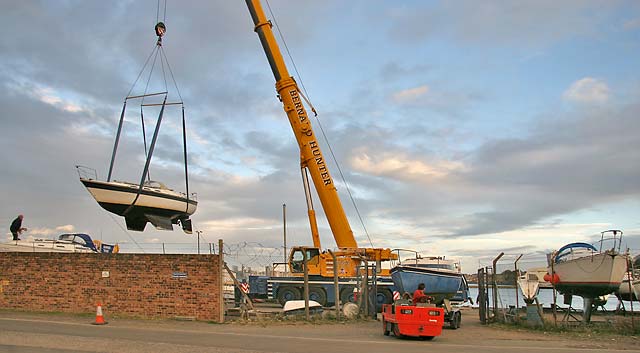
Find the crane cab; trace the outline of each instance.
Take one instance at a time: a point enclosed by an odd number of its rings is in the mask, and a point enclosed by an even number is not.
[[[365,249],[342,249],[333,252],[336,257],[335,262],[333,257],[330,252],[324,251],[316,247],[308,247],[300,246],[291,248],[288,264],[290,272],[295,276],[299,276],[304,274],[304,259],[306,254],[308,275],[312,276],[317,275],[325,277],[334,277],[334,271],[338,272],[338,277],[355,277],[359,274],[357,269],[362,263]],[[378,275],[389,275],[383,271]]]
[[[304,247],[292,247],[289,257],[289,265],[291,273],[304,274],[304,266],[305,252],[308,266],[308,272],[311,274],[315,274],[318,270],[320,259],[320,249],[316,248]]]

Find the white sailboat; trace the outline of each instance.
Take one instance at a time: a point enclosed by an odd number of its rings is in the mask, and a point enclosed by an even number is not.
[[[524,299],[527,304],[532,304],[535,300],[539,292],[540,287],[539,283],[539,279],[536,273],[526,272],[520,276],[517,281],[518,287],[519,287]]]
[[[196,211],[197,201],[193,199],[194,195],[189,198],[186,194],[175,191],[158,182],[145,182],[141,189],[138,184],[118,181],[100,181],[81,177],[80,180],[101,207],[110,212],[125,217],[127,228],[131,230],[143,231],[147,222],[151,222],[157,229],[173,230],[172,225],[180,222],[185,232],[190,232],[190,222],[189,217]]]
[[[589,322],[594,299],[614,292],[619,289],[627,267],[627,259],[625,254],[621,254],[619,249],[621,241],[622,231],[618,230],[608,230],[601,233],[601,239],[599,243],[599,248],[587,243],[571,243],[550,254],[548,272],[544,279],[553,284],[558,291],[566,296],[576,295],[582,297],[584,302],[583,321]],[[612,248],[603,248],[605,242],[612,242]]]
[[[5,243],[0,243],[0,252],[51,252],[74,253],[117,253],[119,249],[118,245],[113,245],[105,244],[97,240],[92,240],[88,234],[80,233],[69,233],[60,235],[57,239],[38,238],[21,240],[15,240]]]
[[[626,273],[619,287],[614,294],[621,300],[630,301],[639,301],[640,295],[640,270],[634,270],[626,272]]]

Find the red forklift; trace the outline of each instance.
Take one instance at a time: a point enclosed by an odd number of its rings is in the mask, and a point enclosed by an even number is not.
[[[383,332],[386,337],[392,332],[397,337],[416,337],[428,340],[431,340],[442,333],[445,316],[445,310],[432,304],[420,303],[416,305],[412,304],[410,300],[405,301],[401,300],[396,300],[394,304],[384,304],[382,308],[382,316]]]

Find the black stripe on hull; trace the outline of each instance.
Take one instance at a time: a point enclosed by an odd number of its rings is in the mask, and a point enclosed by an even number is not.
[[[187,213],[174,210],[170,210],[162,208],[157,208],[138,206],[133,206],[125,216],[125,212],[130,205],[128,204],[121,204],[105,203],[103,202],[98,204],[106,210],[117,215],[133,219],[147,219],[146,215],[151,215],[171,219],[172,223],[177,224],[178,219],[186,219],[191,216]]]
[[[619,283],[598,283],[588,284],[590,283],[579,284],[559,283],[555,285],[557,291],[563,294],[569,294],[584,297],[593,298],[604,295],[612,293],[618,289],[619,289],[620,285]]]
[[[90,188],[106,190],[137,194],[138,189],[130,187],[102,182],[97,182],[92,180],[80,179],[86,188]],[[184,202],[188,202],[189,204],[197,206],[197,201],[191,199],[187,200],[187,198],[178,196],[170,195],[164,193],[147,190],[143,188],[140,195],[145,195],[153,197],[168,199]]]

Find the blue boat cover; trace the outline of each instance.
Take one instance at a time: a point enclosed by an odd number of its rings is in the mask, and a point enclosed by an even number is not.
[[[570,253],[564,251],[575,248],[585,248],[594,251],[598,251],[592,244],[581,242],[574,242],[576,243],[571,243],[564,246],[559,249],[555,258],[555,263],[558,263],[561,258],[568,255]]]

